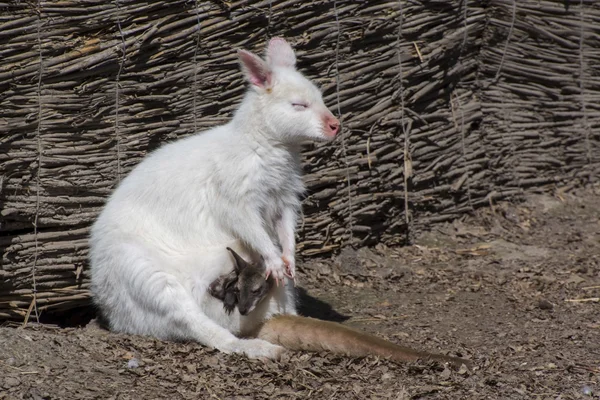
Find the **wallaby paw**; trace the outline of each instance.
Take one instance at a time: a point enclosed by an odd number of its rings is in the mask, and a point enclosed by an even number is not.
[[[285,273],[286,277],[287,276],[290,278],[295,280],[295,262],[294,257],[286,256],[285,255],[281,257],[284,263]]]
[[[280,280],[283,285],[285,282],[284,280],[286,271],[283,259],[281,258],[277,258],[273,260],[268,262],[265,264],[266,270],[266,276],[267,280],[270,276],[275,280],[276,285],[279,286]]]
[[[258,339],[241,339],[238,345],[236,351],[245,354],[247,357],[256,359],[263,358],[278,360],[280,359],[281,355],[285,352],[285,348],[268,342],[264,340]]]

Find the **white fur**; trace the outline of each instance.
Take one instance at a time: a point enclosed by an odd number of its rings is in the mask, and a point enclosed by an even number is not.
[[[236,311],[229,316],[223,309],[223,304],[208,294],[207,287],[216,277],[233,270],[233,261],[226,247],[233,247],[243,258],[257,260],[263,256],[269,273],[283,280],[285,258],[293,275],[295,246],[294,235],[300,203],[299,196],[303,190],[298,145],[304,138],[329,139],[336,133],[339,124],[323,103],[321,95],[315,86],[294,69],[296,55],[284,39],[271,39],[267,52],[268,63],[246,51],[239,51],[241,63],[251,87],[231,121],[227,124],[164,146],[143,160],[122,182],[110,198],[91,230],[90,252],[92,291],[95,302],[113,330],[170,339],[194,340],[222,351],[244,353],[251,357],[277,357],[283,348],[258,339],[239,339],[276,313],[296,314],[295,291],[289,279],[248,316],[242,316]]]

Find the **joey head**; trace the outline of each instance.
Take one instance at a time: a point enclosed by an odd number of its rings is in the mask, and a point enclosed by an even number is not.
[[[247,315],[255,309],[256,305],[262,301],[270,292],[273,286],[273,278],[264,279],[264,265],[251,264],[246,261],[237,253],[232,249],[228,247],[227,249],[232,255],[234,259],[234,270],[228,274],[220,276],[209,285],[209,294],[223,302],[225,310],[229,313],[233,312],[237,305],[240,315]]]

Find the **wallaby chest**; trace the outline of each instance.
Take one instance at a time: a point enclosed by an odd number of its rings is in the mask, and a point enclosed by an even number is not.
[[[244,169],[240,173],[244,178],[245,184],[238,188],[244,190],[250,193],[255,193],[268,202],[273,204],[282,201],[286,202],[293,198],[296,198],[303,192],[304,188],[301,176],[301,166],[298,155],[286,148],[268,148],[264,149],[257,149],[248,153],[243,163],[238,164],[233,167],[239,170]]]

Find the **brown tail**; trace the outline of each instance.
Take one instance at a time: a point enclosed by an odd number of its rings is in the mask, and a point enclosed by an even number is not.
[[[261,327],[256,336],[271,343],[280,345],[291,350],[318,351],[328,351],[349,356],[359,356],[376,355],[398,361],[434,360],[442,362],[448,362],[459,367],[463,364],[470,368],[470,361],[459,358],[422,352],[395,344],[377,337],[348,327],[337,323],[305,317],[286,315],[279,315],[270,319]]]

